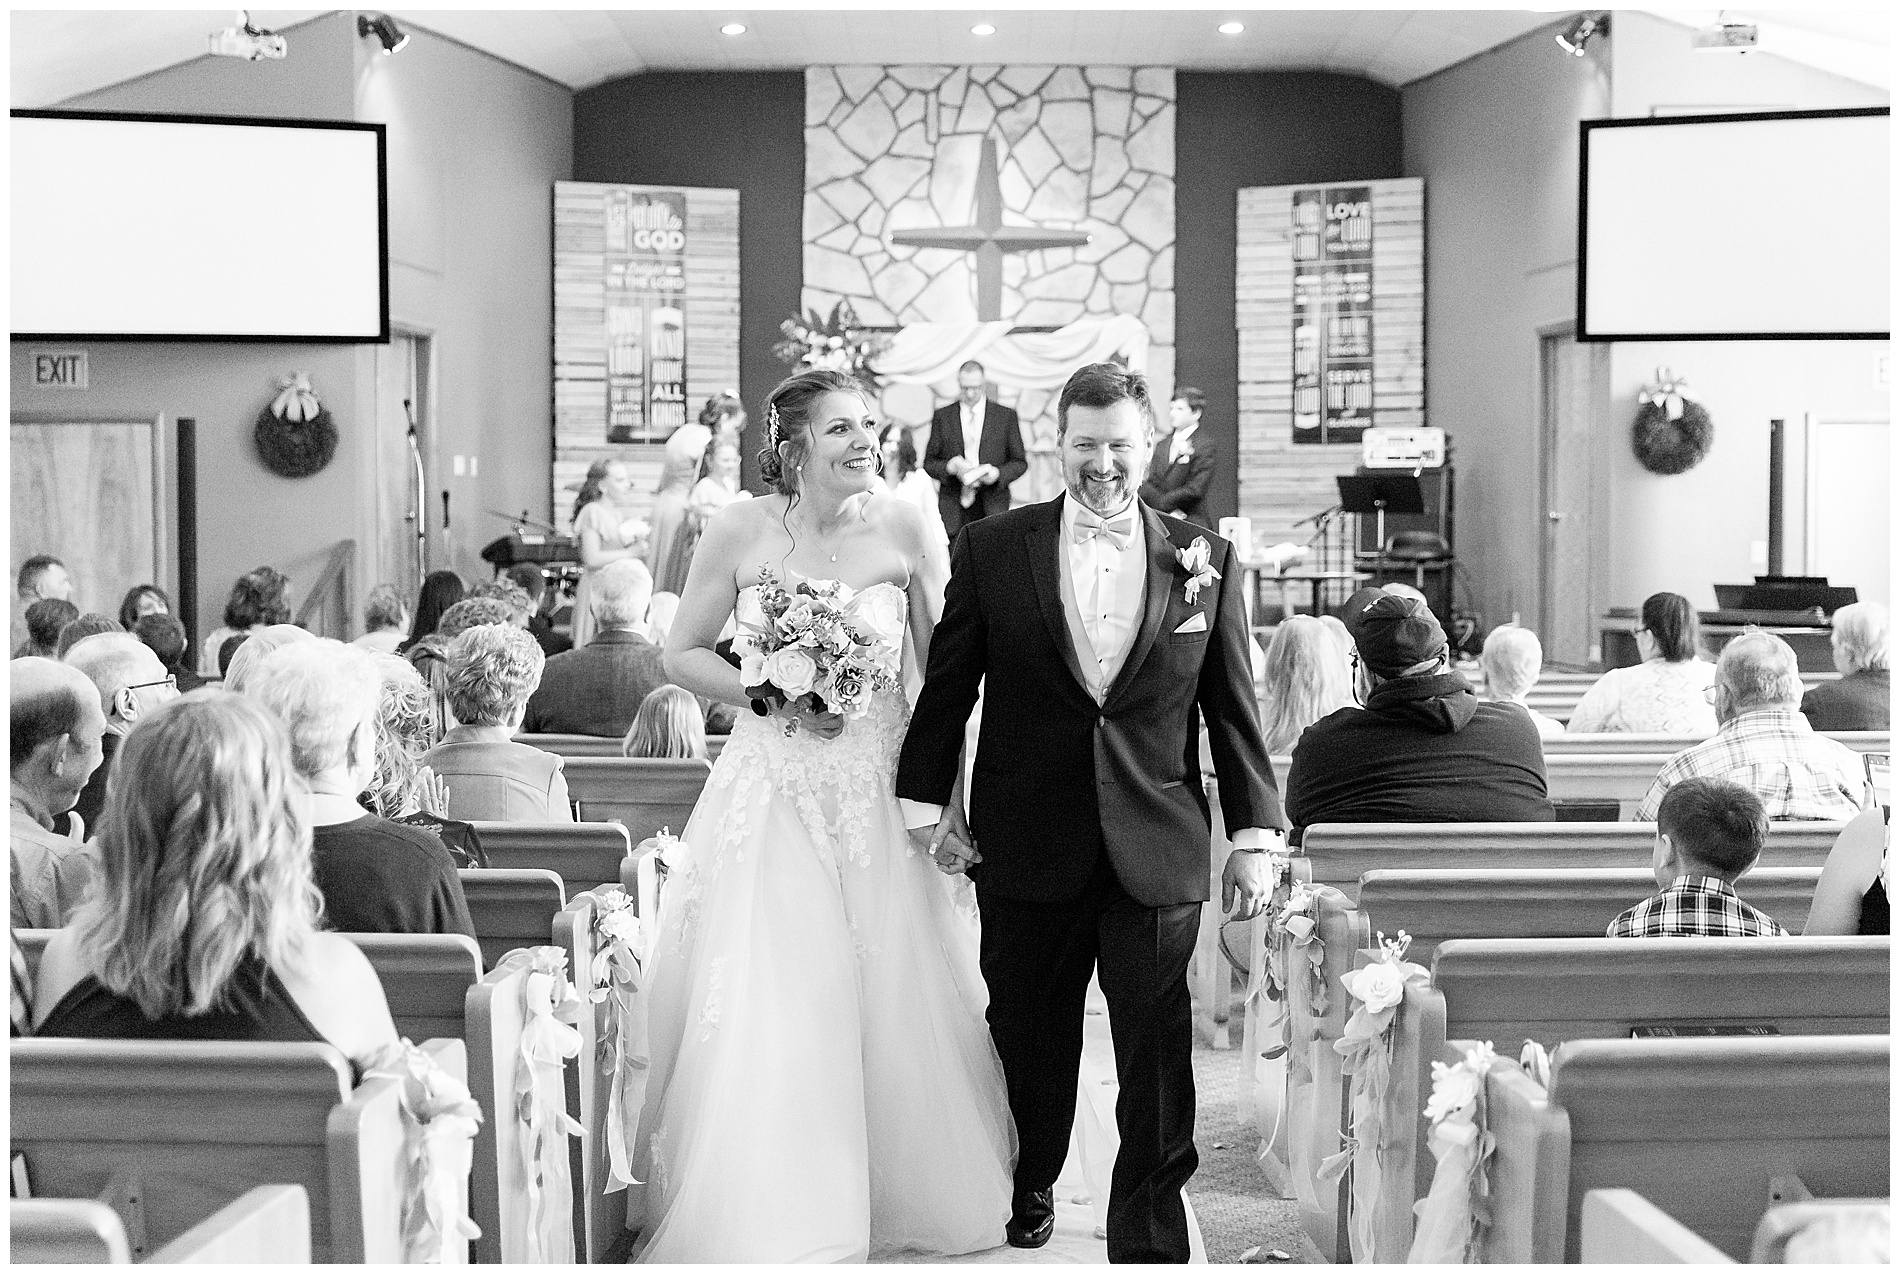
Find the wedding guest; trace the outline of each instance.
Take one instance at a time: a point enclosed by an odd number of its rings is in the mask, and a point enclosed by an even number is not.
[[[883,467],[882,482],[892,494],[918,508],[923,514],[927,531],[939,546],[948,549],[948,536],[939,504],[937,484],[922,468],[914,443],[914,431],[896,421],[885,425],[880,435],[880,447]]]
[[[585,646],[594,636],[594,621],[590,599],[602,569],[612,563],[640,557],[629,531],[633,529],[617,503],[630,487],[626,465],[619,459],[597,460],[590,466],[575,503],[572,524],[583,574],[576,590],[570,627],[575,647]]]
[[[736,446],[742,445],[741,439],[748,422],[746,412],[736,390],[728,389],[712,395],[698,415],[699,424],[709,429],[714,437],[722,437]]]
[[[444,613],[437,626],[435,635],[450,643],[473,627],[488,624],[506,624],[526,630],[526,611],[496,597],[470,597],[452,607]]]
[[[452,723],[447,703],[447,656],[448,642],[439,635],[433,633],[414,644],[402,657],[420,674],[431,695],[433,730],[428,746],[438,742]]]
[[[62,660],[78,642],[97,635],[124,632],[116,620],[109,616],[97,613],[85,613],[70,621],[62,627],[55,645],[55,655]]]
[[[701,413],[699,421],[679,427],[666,441],[660,481],[655,496],[647,542],[641,558],[655,580],[657,591],[682,592],[685,579],[672,580],[665,567],[675,560],[674,542],[685,524],[689,496],[700,478],[705,450],[714,435],[714,427],[722,420],[712,399]],[[584,609],[581,598],[576,595],[574,613],[577,619]],[[574,643],[576,647],[586,644],[577,632]]]
[[[500,601],[507,605],[513,613],[511,621],[518,627],[527,628],[535,603],[529,592],[507,575],[503,574],[477,584],[470,590],[469,599],[491,599]]]
[[[1822,684],[1804,694],[1800,709],[1815,731],[1885,731],[1890,729],[1889,617],[1887,608],[1876,602],[1859,602],[1837,609],[1832,617],[1831,644],[1835,669],[1842,674],[1838,681]]]
[[[229,659],[226,648],[232,637],[246,635],[256,627],[287,624],[291,617],[288,595],[288,578],[271,567],[262,566],[240,577],[234,584],[224,609],[223,625],[205,638],[200,650],[198,671],[204,678],[222,677]]]
[[[68,837],[53,831],[54,819],[69,812],[102,760],[106,722],[94,684],[80,670],[51,660],[29,657],[12,661],[10,669],[10,916],[13,929],[59,928],[81,901],[93,877],[93,858],[82,842],[83,828]]]
[[[14,657],[30,656],[46,658],[58,658],[58,637],[66,625],[79,617],[79,611],[70,601],[56,598],[48,598],[35,601],[25,609],[24,620],[27,636],[26,644],[16,652]]]
[[[665,685],[654,690],[643,700],[622,743],[622,756],[633,757],[707,760],[708,755],[701,703],[695,695],[679,686]]]
[[[273,624],[252,629],[249,635],[243,637],[227,664],[223,686],[237,693],[245,691],[256,671],[270,654],[286,645],[315,640],[315,635],[293,624]]]
[[[448,701],[456,725],[421,760],[448,788],[447,816],[469,821],[568,822],[573,818],[563,772],[563,757],[536,747],[511,741],[521,724],[529,697],[541,680],[546,658],[526,631],[503,622],[472,627],[453,640],[448,651]]]
[[[1646,598],[1641,610],[1641,625],[1634,633],[1641,664],[1610,670],[1587,690],[1567,723],[1569,733],[1618,732],[1705,736],[1715,733],[1718,720],[1705,694],[1715,679],[1715,666],[1699,656],[1699,618],[1687,598],[1666,591]]]
[[[1715,736],[1677,753],[1664,765],[1635,813],[1636,822],[1653,820],[1668,790],[1680,782],[1697,777],[1727,778],[1747,786],[1763,802],[1770,820],[1844,820],[1853,818],[1866,803],[1867,779],[1861,756],[1839,742],[1816,734],[1799,710],[1803,687],[1794,650],[1778,636],[1754,629],[1731,640],[1720,653],[1710,697],[1719,728]]]
[[[1886,811],[1876,806],[1862,812],[1847,824],[1836,840],[1823,864],[1803,935],[1890,935],[1890,832]]]
[[[118,610],[118,621],[123,631],[131,632],[140,618],[150,614],[170,614],[169,598],[165,591],[153,583],[133,586],[125,595]]]
[[[187,693],[204,685],[204,679],[184,663],[188,640],[183,624],[169,614],[149,614],[137,621],[132,634],[155,653],[168,674],[174,677],[179,693]]]
[[[392,654],[403,644],[410,619],[402,596],[393,584],[383,583],[373,588],[365,600],[364,609],[365,632],[350,643],[369,652]]]
[[[508,569],[507,577],[521,588],[529,599],[531,608],[526,628],[545,654],[551,656],[573,648],[571,639],[555,630],[552,614],[555,590],[550,589],[543,568],[535,563],[520,563]]]
[[[175,681],[152,650],[129,633],[100,634],[80,642],[69,651],[65,662],[85,674],[95,686],[107,723],[102,760],[73,808],[86,826],[97,833],[116,756],[125,738],[160,706],[180,695]]]
[[[11,620],[9,649],[19,658],[28,638],[23,612],[38,600],[71,601],[74,588],[72,578],[64,565],[58,558],[43,554],[28,557],[19,570],[16,581],[16,593]]]
[[[457,933],[475,936],[454,860],[441,839],[430,832],[367,813],[357,801],[376,777],[375,738],[381,696],[380,679],[370,656],[331,639],[316,639],[279,648],[263,661],[246,692],[276,713],[290,736],[292,761],[306,788],[315,880],[323,896],[326,923],[342,932]]]
[[[1327,626],[1315,617],[1295,615],[1276,626],[1264,656],[1261,724],[1267,750],[1273,756],[1289,755],[1305,728],[1337,711],[1354,707],[1350,659]]]
[[[372,652],[371,657],[379,676],[380,694],[376,725],[375,773],[365,798],[370,812],[395,821],[421,812],[444,814],[447,800],[438,800],[439,788],[422,758],[439,736],[433,697],[420,672],[400,656]]]
[[[116,784],[98,844],[100,888],[45,947],[33,993],[40,1037],[310,1042],[331,1043],[359,1069],[398,1038],[378,978],[365,956],[348,938],[316,931],[324,899],[312,885],[311,838],[283,729],[260,705],[221,690],[205,690],[163,706],[128,742],[123,759],[126,781]]]
[[[1788,937],[1784,927],[1740,898],[1733,886],[1758,860],[1768,832],[1768,818],[1760,799],[1743,785],[1716,778],[1691,778],[1676,785],[1663,797],[1658,811],[1652,865],[1661,892],[1617,916],[1607,929],[1608,937]]]
[[[574,733],[623,738],[646,695],[667,682],[661,650],[642,633],[652,586],[643,564],[626,560],[603,568],[593,594],[594,618],[599,631],[592,644],[549,659],[538,688],[529,700],[522,729],[526,734]]]
[[[397,647],[396,653],[404,654],[419,641],[433,634],[443,613],[462,600],[466,591],[463,580],[453,571],[439,570],[427,574],[421,587],[407,640]]]
[[[1184,386],[1178,389],[1170,405],[1168,433],[1154,445],[1148,476],[1141,486],[1140,499],[1160,512],[1196,522],[1204,521],[1203,507],[1212,482],[1218,447],[1199,431],[1206,401],[1202,390]]]
[[[1484,643],[1480,660],[1485,680],[1485,698],[1494,702],[1514,704],[1524,709],[1536,725],[1541,739],[1565,734],[1565,724],[1528,706],[1528,696],[1541,671],[1542,655],[1541,644],[1533,631],[1513,625],[1500,625],[1489,634]]]

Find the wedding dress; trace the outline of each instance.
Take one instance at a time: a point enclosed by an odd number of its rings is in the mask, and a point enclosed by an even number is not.
[[[1010,1211],[1014,1136],[1002,1073],[986,1027],[973,892],[963,877],[946,877],[909,842],[892,782],[910,711],[902,692],[886,689],[833,740],[784,732],[779,719],[742,713],[669,866],[653,948],[649,1005],[651,1060],[648,1097],[637,1136],[635,1175],[648,1183],[647,1224],[639,1259],[648,1262],[860,1261],[905,1250],[948,1255],[998,1246]],[[905,592],[886,582],[849,598],[883,613],[881,628],[902,642]],[[756,585],[738,596],[740,621],[760,619]]]

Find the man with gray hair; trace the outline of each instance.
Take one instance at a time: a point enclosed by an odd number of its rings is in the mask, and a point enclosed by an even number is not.
[[[456,724],[420,761],[448,786],[447,817],[463,820],[555,822],[573,821],[561,757],[540,748],[511,741],[524,718],[527,702],[544,674],[545,657],[531,634],[510,624],[498,623],[471,627],[450,643],[447,660],[447,701]]]
[[[88,829],[96,831],[105,800],[106,787],[118,748],[134,727],[162,704],[178,697],[176,678],[151,649],[133,635],[124,633],[99,633],[71,646],[63,661],[86,675],[97,689],[106,724],[103,759],[73,808]]]
[[[1845,820],[1856,816],[1867,800],[1867,784],[1860,756],[1839,742],[1818,736],[1799,710],[1803,687],[1794,650],[1778,636],[1752,629],[1731,640],[1718,658],[1715,681],[1708,692],[1719,724],[1718,734],[1677,754],[1665,764],[1635,813],[1636,822],[1655,821],[1664,795],[1676,784],[1693,777],[1726,778],[1752,790],[1761,800],[1770,820]]]
[[[10,921],[13,928],[60,928],[81,900],[93,876],[92,858],[78,836],[65,837],[52,830],[53,819],[70,811],[92,775],[100,766],[106,722],[94,685],[77,669],[48,659],[31,657],[11,661],[9,682],[11,801],[10,824]]]
[[[587,646],[548,658],[538,688],[528,702],[522,729],[524,733],[574,733],[623,738],[646,695],[667,682],[661,650],[642,633],[652,593],[652,578],[643,562],[630,558],[610,563],[594,574],[588,590],[597,632]]]
[[[364,605],[365,632],[349,644],[376,653],[394,653],[406,638],[410,617],[402,595],[393,584],[381,583],[370,591]]]
[[[1890,729],[1889,615],[1886,607],[1876,602],[1858,602],[1835,610],[1831,642],[1835,667],[1843,676],[1807,692],[1801,703],[1801,711],[1813,729],[1821,731],[1885,731]]]

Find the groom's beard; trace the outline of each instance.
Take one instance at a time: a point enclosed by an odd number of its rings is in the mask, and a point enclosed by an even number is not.
[[[1123,470],[1101,471],[1085,466],[1067,475],[1066,489],[1069,495],[1085,508],[1104,518],[1115,516],[1129,507],[1135,492],[1133,475]]]

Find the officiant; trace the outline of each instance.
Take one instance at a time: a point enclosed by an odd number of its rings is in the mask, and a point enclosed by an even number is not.
[[[945,527],[952,541],[967,523],[1010,509],[1010,487],[1028,468],[1017,412],[985,395],[986,372],[982,364],[972,359],[958,368],[958,399],[934,412],[923,468],[939,484],[939,504]]]

